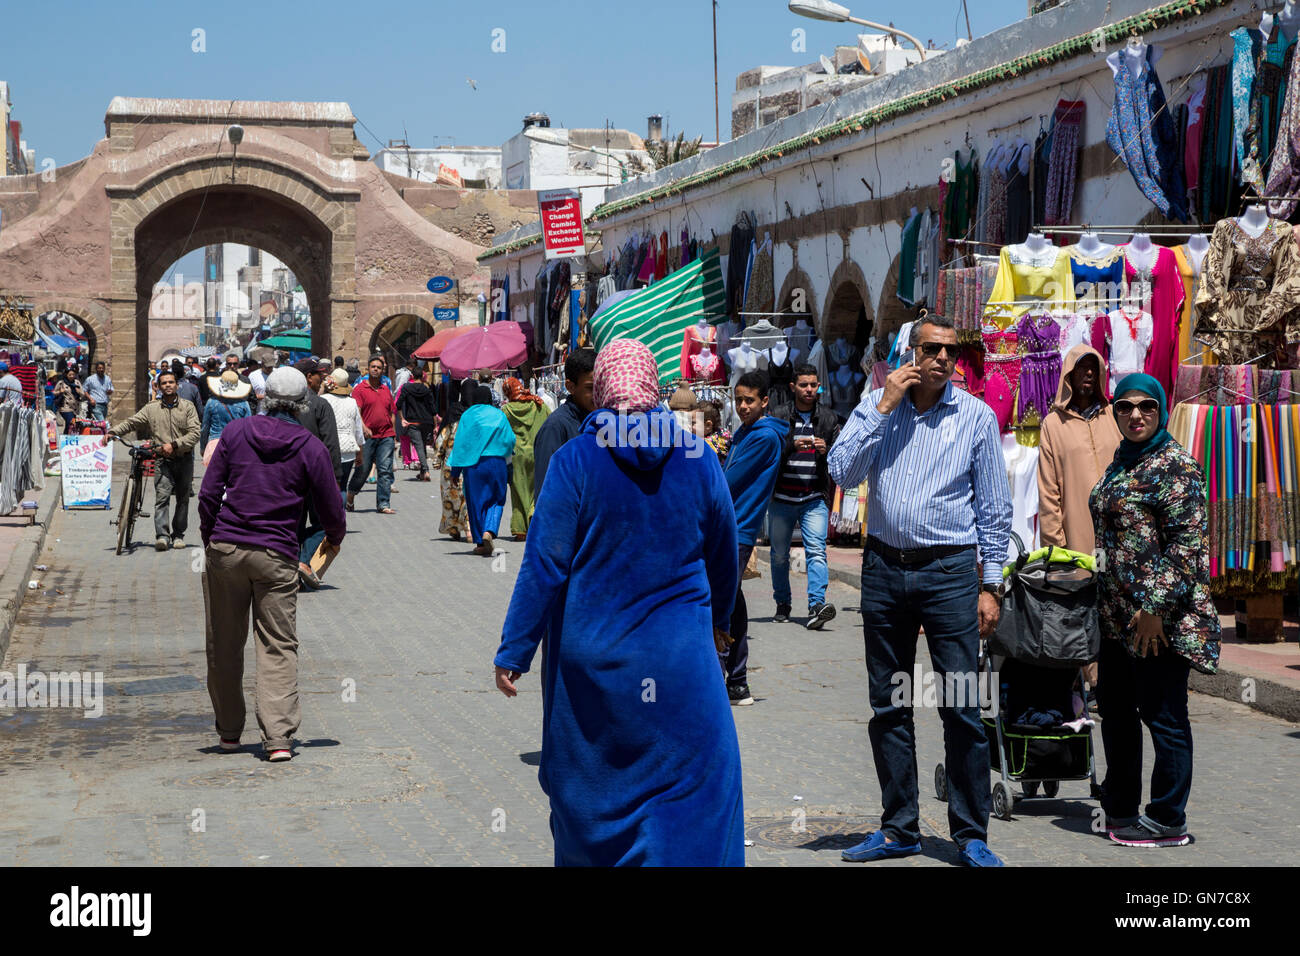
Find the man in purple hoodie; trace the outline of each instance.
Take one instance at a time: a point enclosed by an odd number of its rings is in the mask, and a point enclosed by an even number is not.
[[[302,373],[287,366],[268,375],[262,414],[232,422],[223,432],[199,493],[200,529],[207,559],[203,582],[207,621],[208,686],[222,751],[238,751],[246,713],[242,687],[244,652],[251,606],[256,642],[257,683],[256,712],[266,754],[271,761],[290,760],[292,740],[300,725],[297,672],[296,598],[298,591],[299,519],[309,501],[325,528],[325,551],[335,555],[345,535],[345,514],[326,446],[297,421],[306,408],[308,385]]]

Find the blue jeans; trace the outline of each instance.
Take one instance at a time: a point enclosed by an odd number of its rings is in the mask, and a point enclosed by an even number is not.
[[[881,828],[889,838],[911,844],[919,842],[918,789],[912,695],[922,695],[923,688],[913,688],[918,629],[924,627],[936,688],[945,687],[944,675],[977,675],[978,669],[978,581],[974,548],[918,565],[906,566],[892,563],[869,549],[863,555],[861,601],[872,717],[869,723],[869,736],[882,795],[883,811]],[[944,727],[945,769],[949,787],[948,818],[953,840],[963,846],[972,839],[986,840],[991,799],[989,747],[979,712],[978,699],[968,699],[965,707],[939,706],[938,711]],[[892,699],[899,684],[892,680],[896,674],[906,675],[904,706],[894,706]]]
[[[354,495],[361,490],[373,465],[377,470],[376,509],[380,510],[389,507],[392,483],[394,479],[393,460],[395,437],[390,436],[382,438],[369,438],[364,441],[361,466],[354,471],[349,486],[349,494]]]
[[[1144,810],[1147,817],[1165,827],[1183,827],[1186,822],[1185,810],[1190,794],[1193,764],[1193,743],[1188,711],[1189,662],[1166,647],[1160,654],[1143,658],[1132,658],[1117,639],[1102,639],[1099,655],[1097,692],[1107,770],[1103,786],[1102,806],[1111,819],[1128,819],[1138,816],[1142,789],[1142,723],[1150,730],[1154,753],[1149,802]]]
[[[771,546],[771,568],[774,600],[777,605],[788,605],[792,603],[789,579],[789,559],[794,522],[799,521],[806,559],[808,608],[810,612],[824,602],[828,581],[828,572],[826,558],[826,540],[828,529],[829,511],[823,498],[819,497],[799,504],[791,504],[773,500],[769,505],[769,531]]]
[[[91,404],[91,416],[94,421],[102,421],[107,420],[107,411],[108,407],[107,403],[100,403],[96,402]]]
[[[727,650],[719,653],[719,660],[728,686],[738,686],[747,684],[748,634],[748,613],[743,590],[743,575],[755,545],[739,544],[738,549],[738,564],[740,575],[738,579],[737,592],[729,627],[733,642]]]

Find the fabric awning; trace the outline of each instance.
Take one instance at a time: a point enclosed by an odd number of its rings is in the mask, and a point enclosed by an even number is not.
[[[696,260],[606,309],[599,310],[588,323],[592,338],[597,350],[618,339],[635,339],[647,345],[655,356],[661,384],[681,377],[681,353],[685,330],[703,316],[713,323],[723,320],[725,307],[724,283],[717,249],[712,249]]]

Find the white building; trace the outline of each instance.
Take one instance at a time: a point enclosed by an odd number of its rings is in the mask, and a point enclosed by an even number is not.
[[[583,215],[588,215],[603,201],[606,189],[651,171],[653,167],[643,139],[627,130],[617,129],[570,129],[552,128],[545,114],[530,114],[520,132],[505,142],[501,148],[505,188],[527,190],[577,188],[581,190]]]
[[[294,292],[298,280],[284,263],[267,253],[250,246],[227,243],[205,247],[203,281],[206,324],[227,330],[251,329],[286,312],[297,312],[306,308],[305,294]],[[270,294],[273,305],[268,316],[262,302],[265,293]]]
[[[420,148],[408,147],[398,144],[379,150],[373,157],[373,161],[383,170],[423,182],[456,185],[456,177],[468,188],[500,189],[502,184],[502,151],[500,147],[479,146]]]

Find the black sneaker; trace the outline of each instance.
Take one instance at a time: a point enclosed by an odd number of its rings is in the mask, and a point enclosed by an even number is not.
[[[755,702],[750,693],[747,683],[745,684],[729,684],[727,688],[730,702],[732,706],[746,706],[751,705]]]
[[[792,608],[790,604],[778,604],[773,620],[775,623],[783,623],[788,622]]]
[[[1136,824],[1109,831],[1109,837],[1112,842],[1126,846],[1149,848],[1185,846],[1192,841],[1185,826],[1177,827],[1166,827],[1158,824],[1143,815]]]
[[[811,630],[820,630],[825,624],[836,616],[836,609],[831,603],[823,603],[812,609],[811,616],[805,625],[806,629]]]

